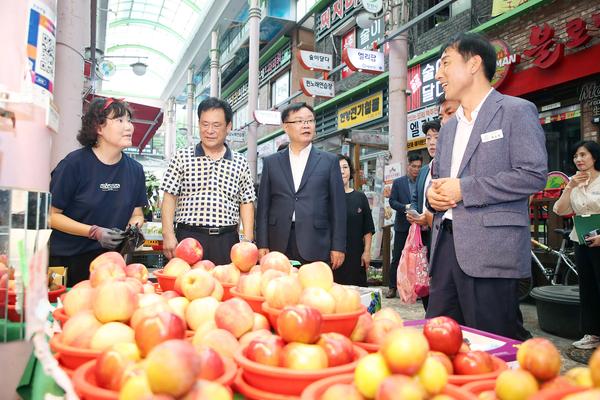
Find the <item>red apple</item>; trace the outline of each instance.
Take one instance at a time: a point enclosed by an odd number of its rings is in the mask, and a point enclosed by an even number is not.
[[[542,381],[551,379],[555,377],[560,373],[561,363],[561,357],[559,352],[555,346],[548,340],[544,338],[533,338],[524,342],[519,348],[517,355],[518,362],[522,368],[532,373],[537,379]]]
[[[129,322],[130,326],[135,330],[138,324],[144,319],[150,316],[154,316],[161,312],[172,312],[171,307],[165,302],[161,302],[138,308],[134,312]]]
[[[421,367],[427,357],[429,346],[427,340],[421,332],[415,329],[401,327],[393,330],[386,335],[381,346],[380,351],[388,364],[391,371],[397,374],[414,375]]]
[[[110,252],[106,252],[101,254],[94,259],[90,264],[89,269],[90,273],[93,272],[96,267],[102,264],[112,264],[123,269],[127,266],[123,257],[120,253],[113,251]]]
[[[217,328],[203,332],[199,330],[196,333],[193,339],[193,344],[196,348],[209,347],[215,350],[222,356],[233,358],[233,356],[239,347],[239,343],[233,334],[226,330]]]
[[[333,296],[326,290],[320,287],[306,287],[302,292],[299,300],[299,304],[303,304],[314,308],[318,310],[323,314],[334,314],[336,307],[336,302]]]
[[[365,356],[358,361],[354,374],[354,383],[361,394],[367,398],[371,399],[375,398],[377,390],[380,385],[391,373],[385,359],[379,351]]]
[[[230,331],[237,339],[245,333],[251,330],[254,324],[254,312],[245,300],[234,297],[220,304],[216,309],[214,317],[217,327]]]
[[[225,365],[222,358],[214,349],[207,347],[197,350],[199,355],[200,363],[200,372],[198,376],[199,379],[214,380],[222,376],[225,371]]]
[[[195,299],[210,296],[215,287],[215,278],[208,272],[202,269],[194,269],[185,273],[181,278],[181,288],[183,295],[191,301]]]
[[[322,333],[317,343],[317,344],[323,348],[327,356],[328,362],[328,366],[330,367],[347,364],[354,360],[354,351],[352,341],[347,337],[341,334],[334,332]]]
[[[219,282],[233,285],[237,285],[240,278],[240,271],[235,265],[231,264],[227,264],[225,265],[219,265],[212,269],[211,273]]]
[[[322,317],[319,311],[310,307],[302,305],[288,306],[282,310],[277,319],[277,333],[287,342],[297,342],[310,344],[316,342],[319,338],[321,327]]]
[[[148,271],[145,265],[140,263],[134,263],[126,266],[125,269],[126,276],[138,279],[142,283],[146,283],[148,280]]]
[[[322,261],[310,263],[301,266],[298,271],[298,277],[303,287],[303,288],[314,287],[318,287],[327,290],[331,289],[333,282],[333,273],[331,267]]]
[[[137,307],[138,299],[127,283],[119,281],[113,281],[102,285],[96,288],[96,290],[93,301],[93,308],[96,318],[103,323],[114,321],[119,321],[124,322],[129,320]],[[100,271],[102,264],[96,268],[94,272]]]
[[[373,320],[371,314],[367,311],[366,311],[360,315],[358,319],[357,323],[350,337],[351,340],[355,342],[363,342],[366,340],[367,334],[373,326]]]
[[[493,371],[494,365],[491,356],[487,353],[483,351],[469,351],[465,353],[460,352],[454,357],[453,361],[454,373],[458,375],[470,375],[488,373]]]
[[[285,306],[298,304],[303,289],[296,276],[288,275],[272,279],[267,285],[264,294],[265,300],[269,306],[279,309],[283,309]]]
[[[533,375],[529,372],[522,369],[517,369],[513,370],[509,369],[502,372],[496,380],[495,389],[496,394],[500,400],[525,400],[531,398],[539,389],[538,383]]]
[[[276,251],[272,251],[263,256],[260,260],[261,271],[264,272],[270,269],[278,270],[284,272],[285,274],[289,274],[291,266],[290,262],[287,256],[282,253]]]
[[[186,326],[184,321],[174,313],[163,311],[155,315],[144,318],[136,325],[135,332],[135,339],[140,349],[143,358],[156,346],[161,343],[171,339],[185,339]]]
[[[187,395],[182,398],[182,400],[231,400],[233,399],[231,391],[227,388],[221,384],[217,382],[213,382],[203,379],[199,379],[188,393]]]
[[[120,322],[108,322],[99,327],[94,334],[91,340],[90,347],[92,349],[103,351],[118,343],[131,343],[135,344],[135,334],[132,328],[125,324]]]
[[[64,298],[62,299],[63,303],[63,308],[66,314],[71,317],[81,311],[86,310],[93,310],[93,300],[95,292],[95,289],[90,287],[76,287],[78,288],[73,288],[65,294]]]
[[[217,300],[212,297],[206,297],[192,300],[187,307],[185,313],[185,318],[188,325],[192,330],[196,330],[206,322],[215,321],[214,316],[217,308],[220,304]]]
[[[69,318],[65,323],[62,328],[61,342],[66,345],[82,348],[90,348],[92,339],[95,333],[103,324],[99,321],[98,321],[91,310],[83,310]]]
[[[108,262],[97,265],[90,274],[90,282],[92,287],[97,287],[106,282],[113,280],[117,278],[125,278],[126,276],[124,266],[119,265],[111,262]]]
[[[193,269],[200,268],[204,269],[209,272],[213,269],[215,268],[215,264],[212,261],[208,260],[204,259],[206,260],[201,260],[197,262],[190,267]]]
[[[260,337],[273,335],[273,334],[270,330],[264,329],[257,329],[259,330],[254,330],[246,333],[239,338],[239,343],[241,347],[245,347],[246,346],[254,339]]]
[[[275,366],[279,366],[283,350],[285,343],[282,338],[276,335],[260,336],[253,339],[244,350],[244,354],[248,359],[266,365]]]
[[[415,380],[408,376],[398,375],[393,375],[384,379],[379,386],[375,396],[375,400],[385,400],[408,399],[426,399],[426,393],[423,387]]]
[[[270,324],[266,317],[262,314],[254,312],[254,320],[252,328],[252,331],[261,330],[269,330],[270,328]]]
[[[141,359],[140,353],[137,347],[134,343],[119,343],[112,346],[101,354],[97,360],[95,370],[96,382],[100,387],[111,390],[119,391],[121,387],[123,375],[126,370]]]
[[[331,386],[326,389],[323,393],[319,400],[364,400],[364,398],[353,384],[343,384],[339,383]]]
[[[297,343],[289,343],[283,348],[281,358],[281,365],[286,368],[297,370],[316,370],[323,369],[328,367],[327,355],[321,346],[314,344]]]
[[[261,272],[260,291],[262,296],[265,296],[266,290],[267,287],[270,282],[276,278],[285,276],[290,275],[281,271],[273,269],[270,269],[265,272]],[[300,284],[300,288],[301,290],[301,286]]]
[[[451,375],[453,374],[453,366],[452,361],[449,356],[448,356],[444,353],[437,351],[430,351],[428,355],[428,357],[432,357],[438,359],[436,360],[440,361],[447,371],[448,374]]]
[[[149,385],[153,393],[158,393],[171,395],[175,397],[179,397],[187,393],[193,386],[201,369],[200,358],[192,344],[184,340],[173,339],[161,343],[152,349],[146,358],[144,367]]]
[[[259,256],[258,247],[254,244],[249,242],[240,242],[231,247],[230,257],[232,262],[240,271],[245,272],[249,271],[257,263]]]
[[[366,342],[368,343],[381,345],[388,333],[397,328],[401,327],[401,324],[399,327],[398,323],[388,319],[378,319],[373,321],[372,325],[366,335]]]
[[[180,258],[175,257],[171,259],[165,266],[163,270],[163,274],[167,276],[178,277],[183,274],[191,270],[190,264]]]
[[[179,258],[185,261],[189,264],[192,265],[201,260],[203,256],[203,249],[201,244],[196,239],[192,238],[186,238],[179,242],[175,250],[175,257]]]
[[[458,352],[463,342],[463,337],[461,327],[456,321],[451,318],[442,316],[427,320],[423,328],[423,332],[429,343],[431,350],[441,352],[451,356]]]
[[[261,285],[261,273],[259,272],[257,273],[245,274],[241,275],[236,287],[239,292],[246,295],[255,296],[261,296],[260,283]]]

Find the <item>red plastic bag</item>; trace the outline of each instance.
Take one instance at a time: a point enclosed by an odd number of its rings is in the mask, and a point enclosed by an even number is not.
[[[409,229],[408,236],[398,265],[397,278],[397,288],[402,302],[410,304],[415,303],[417,298],[429,295],[429,279],[428,270],[427,249],[422,242],[420,225],[413,223]]]

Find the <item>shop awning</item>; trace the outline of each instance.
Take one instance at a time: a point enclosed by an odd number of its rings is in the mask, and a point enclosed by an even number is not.
[[[141,104],[132,102],[128,102],[133,114],[134,133],[132,138],[133,146],[138,148],[140,154],[146,145],[150,142],[157,130],[162,125],[163,119],[163,112],[161,108]],[[100,98],[105,96],[93,95],[88,95],[85,101],[89,102],[95,98]]]

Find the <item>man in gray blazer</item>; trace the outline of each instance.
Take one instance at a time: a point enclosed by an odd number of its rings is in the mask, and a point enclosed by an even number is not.
[[[281,112],[283,127],[290,140],[288,148],[264,158],[258,198],[256,226],[257,244],[261,257],[270,251],[278,251],[284,253],[291,259],[304,263],[316,261],[328,262],[334,270],[343,264],[346,247],[346,200],[339,162],[336,155],[318,150],[311,144],[316,132],[314,111],[311,106],[304,103],[293,103]]]
[[[530,230],[528,197],[543,188],[546,182],[547,158],[544,133],[539,123],[537,108],[529,101],[501,94],[492,88],[490,83],[496,68],[496,53],[489,41],[478,34],[461,34],[444,46],[439,70],[435,77],[442,83],[447,99],[460,101],[460,106],[455,115],[442,128],[438,139],[436,155],[432,168],[432,182],[427,192],[428,205],[435,211],[433,229],[430,270],[431,284],[427,318],[445,314],[470,327],[517,339],[525,339],[530,334],[523,329],[518,300],[518,279],[531,275]]]

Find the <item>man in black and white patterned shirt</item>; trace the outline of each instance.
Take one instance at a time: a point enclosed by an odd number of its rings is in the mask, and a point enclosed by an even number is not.
[[[163,180],[161,188],[165,192],[161,210],[163,234],[163,251],[166,257],[172,258],[177,243],[187,237],[195,237],[204,247],[204,258],[212,261],[218,265],[230,263],[230,248],[239,241],[238,224],[241,218],[243,228],[244,240],[253,241],[255,191],[249,165],[243,156],[233,151],[225,144],[225,140],[232,126],[232,110],[228,103],[216,98],[208,98],[199,104],[198,111],[200,137],[201,141],[194,147],[190,147],[179,150],[171,160]]]

